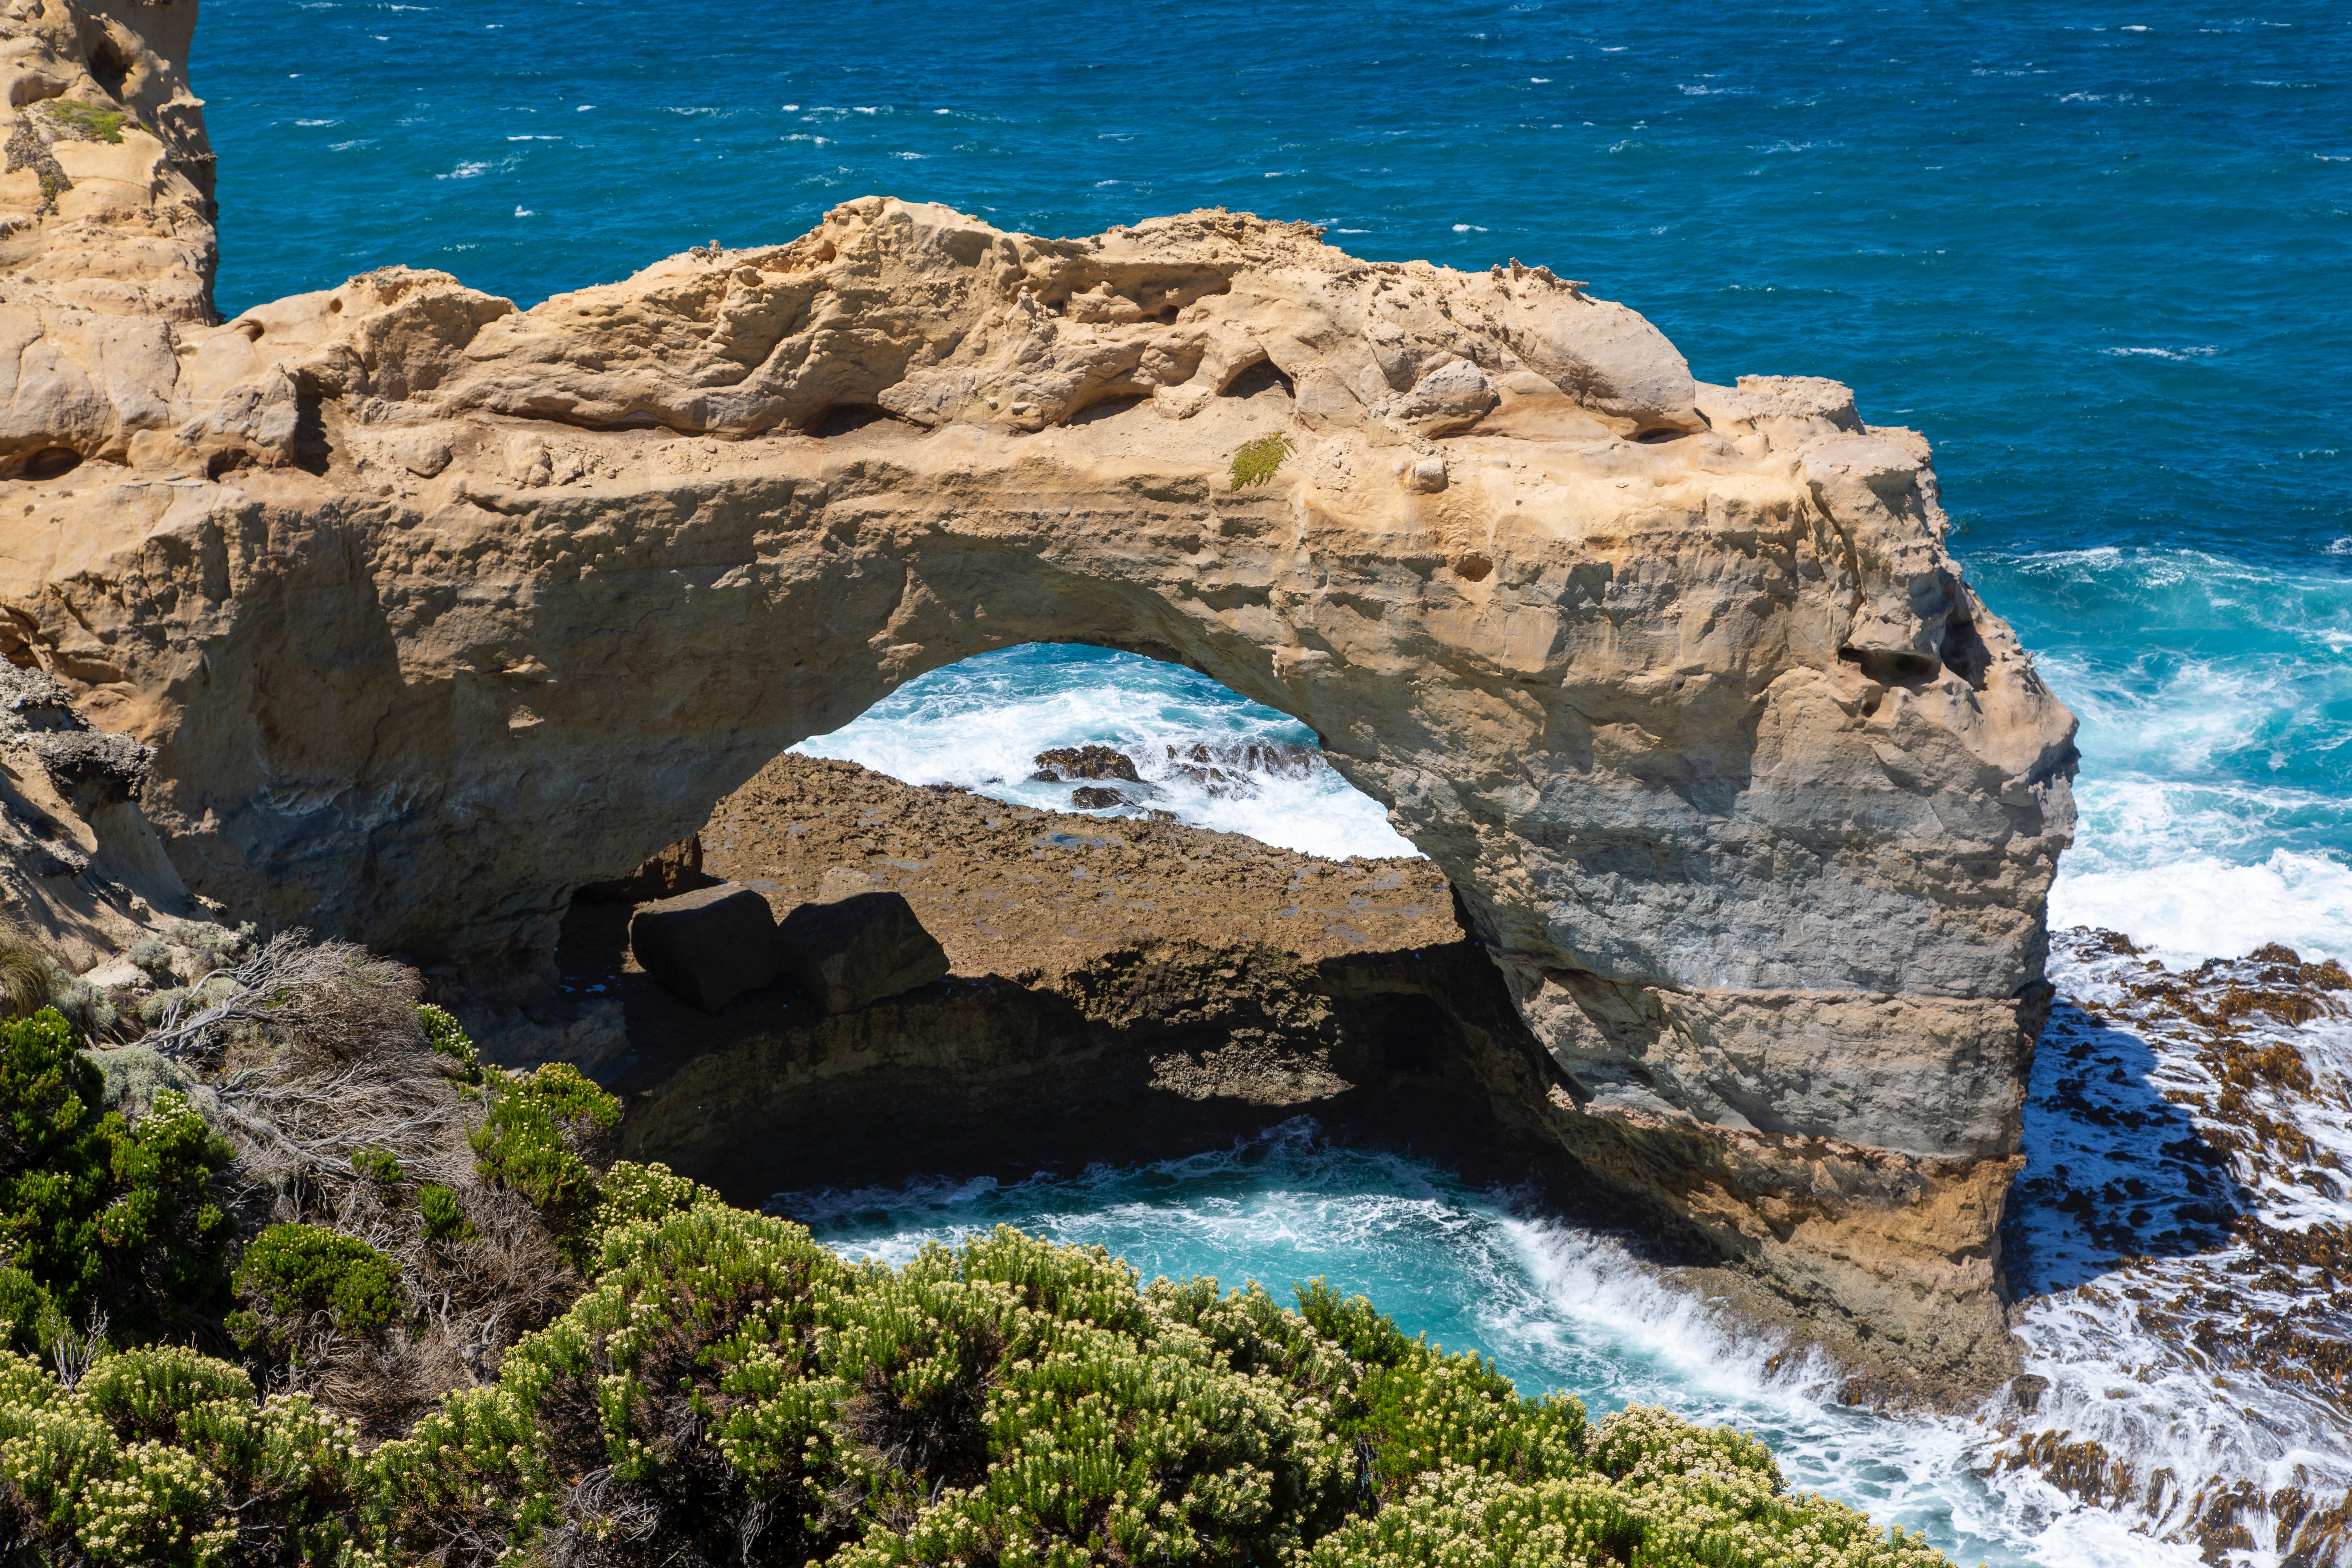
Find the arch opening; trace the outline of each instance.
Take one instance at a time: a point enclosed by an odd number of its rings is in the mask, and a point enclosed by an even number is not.
[[[1200,1154],[1286,1124],[1335,1142],[1412,1150],[1486,1180],[1572,1174],[1541,1126],[1544,1053],[1516,1015],[1504,976],[1469,932],[1446,878],[1322,759],[1312,729],[1181,665],[1095,644],[1026,643],[961,658],[906,680],[850,723],[786,748],[720,800],[698,831],[627,878],[574,897],[555,953],[568,1003],[500,1037],[500,1052],[567,1058],[631,1098],[627,1152],[690,1173],[750,1204],[806,1189],[1028,1177],[1041,1170]],[[780,956],[773,979],[712,1005],[636,947],[636,923],[749,891],[771,909]],[[814,925],[894,903],[937,949],[936,967],[846,1001],[818,988],[792,952]],[[1091,809],[1071,796],[1095,789],[1116,800]]]

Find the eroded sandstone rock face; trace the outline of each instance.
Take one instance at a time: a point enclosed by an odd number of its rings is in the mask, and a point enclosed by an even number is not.
[[[98,723],[157,748],[146,808],[188,886],[229,906],[473,967],[541,961],[574,887],[625,875],[793,740],[838,727],[907,678],[975,652],[1031,640],[1086,640],[1184,661],[1315,726],[1331,760],[1446,872],[1562,1079],[1564,1139],[1587,1164],[1725,1252],[1895,1332],[1922,1293],[1972,1293],[1997,1314],[1994,1238],[2043,986],[2044,894],[2071,830],[2072,720],[1953,563],[1925,441],[1865,424],[1843,386],[1806,377],[1705,386],[1646,321],[1544,270],[1360,262],[1304,226],[1203,211],[1072,241],[1006,234],[940,207],[866,197],[787,246],[693,252],[524,312],[439,274],[394,268],[204,326],[210,232],[181,195],[202,136],[176,74],[183,6],[45,3],[38,49],[122,32],[154,66],[73,77],[68,97],[163,121],[150,185],[89,239],[142,288],[35,310],[19,363],[53,367],[0,431],[0,647],[63,680]],[[7,263],[8,302],[57,300],[55,216],[14,185],[44,249]],[[1233,453],[1272,433],[1296,448],[1271,484],[1232,489]],[[1834,1261],[1857,1235],[1933,1238],[1869,1267]]]

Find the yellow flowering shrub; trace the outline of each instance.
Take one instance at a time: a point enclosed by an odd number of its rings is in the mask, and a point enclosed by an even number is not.
[[[353,1432],[298,1394],[258,1400],[242,1370],[180,1347],[147,1347],[102,1358],[70,1390],[29,1359],[0,1350],[0,1480],[47,1538],[51,1557],[97,1563],[186,1568],[257,1561],[303,1562],[373,1568],[383,1561],[362,1543],[353,1510],[363,1470]]]

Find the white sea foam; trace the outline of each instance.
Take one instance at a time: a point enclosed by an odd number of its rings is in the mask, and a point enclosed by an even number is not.
[[[772,1204],[847,1255],[902,1264],[928,1241],[951,1243],[1001,1222],[1066,1243],[1101,1245],[1150,1276],[1213,1275],[1231,1288],[1255,1279],[1282,1300],[1296,1281],[1321,1276],[1345,1292],[1363,1291],[1407,1326],[1454,1350],[1481,1348],[1528,1394],[1561,1387],[1579,1395],[1595,1416],[1631,1403],[1664,1405],[1694,1422],[1730,1424],[1770,1443],[1792,1488],[1826,1493],[1928,1534],[1958,1563],[2004,1568],[2182,1568],[2194,1554],[2133,1531],[2116,1515],[2081,1505],[2029,1472],[1982,1480],[1989,1433],[1971,1419],[1882,1416],[1835,1404],[1830,1367],[1769,1335],[1728,1329],[1715,1308],[1635,1257],[1623,1241],[1528,1211],[1515,1194],[1474,1192],[1408,1156],[1326,1145],[1312,1120],[1300,1117],[1235,1146],[1138,1168],[1092,1167],[1078,1176],[915,1181],[901,1188],[780,1194]]]
[[[2053,924],[2094,924],[2124,931],[2175,963],[2242,953],[2265,942],[2282,942],[2323,956],[2352,955],[2352,781],[2343,759],[2352,755],[2352,583],[2334,572],[2298,571],[2196,551],[2102,548],[1990,561],[1972,570],[2000,599],[2028,595],[2041,616],[2071,625],[2132,626],[2126,641],[2069,642],[2062,631],[2039,661],[2053,689],[2082,717],[2078,833],[2052,892]]]
[[[793,748],[803,754],[846,759],[911,784],[954,784],[1001,799],[1060,810],[1072,810],[1070,783],[1034,781],[1035,755],[1050,749],[1097,743],[1120,748],[1136,763],[1143,787],[1129,786],[1137,808],[1169,810],[1186,822],[1331,858],[1417,854],[1388,823],[1385,810],[1315,756],[1286,766],[1278,755],[1252,766],[1245,749],[1312,747],[1312,731],[1187,669],[1101,649],[1027,647],[974,658],[910,682],[848,726]]]
[[[2352,960],[2352,868],[2335,857],[2276,849],[2256,865],[2235,864],[2210,855],[2189,856],[2147,865],[2105,868],[2084,864],[2096,847],[2080,848],[2063,864],[2050,894],[2050,916],[2053,926],[2086,925],[2126,932],[2171,965],[2189,965],[2211,957],[2240,956],[2266,942],[2285,942],[2309,959]]]

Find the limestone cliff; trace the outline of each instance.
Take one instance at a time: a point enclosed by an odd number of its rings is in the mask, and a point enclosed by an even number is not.
[[[210,235],[193,181],[203,137],[176,72],[189,6],[47,1],[11,45],[83,71],[14,109],[9,145],[47,139],[59,101],[157,122],[149,183],[75,232],[91,259],[64,262],[66,198],[18,179],[0,226],[37,241],[4,279],[38,395],[17,388],[0,449],[0,650],[58,677],[98,722],[156,748],[147,810],[188,887],[236,908],[479,969],[543,964],[572,888],[625,873],[794,740],[839,726],[908,677],[988,647],[1078,639],[1181,660],[1315,726],[1329,755],[1448,876],[1562,1079],[1561,1136],[1580,1162],[1719,1250],[1894,1335],[1927,1291],[1983,1300],[1997,1336],[1994,1232],[2016,1145],[2024,1068],[2043,1010],[2044,895],[2071,829],[2072,720],[1953,563],[1925,441],[1866,424],[1835,383],[1769,376],[1707,387],[1643,319],[1539,268],[1474,273],[1349,258],[1306,226],[1202,211],[1071,241],[1008,234],[940,207],[869,196],[787,246],[696,251],[524,312],[437,273],[391,268],[205,326]],[[1268,485],[1234,489],[1227,464],[1245,441],[1279,433],[1295,450]]]

